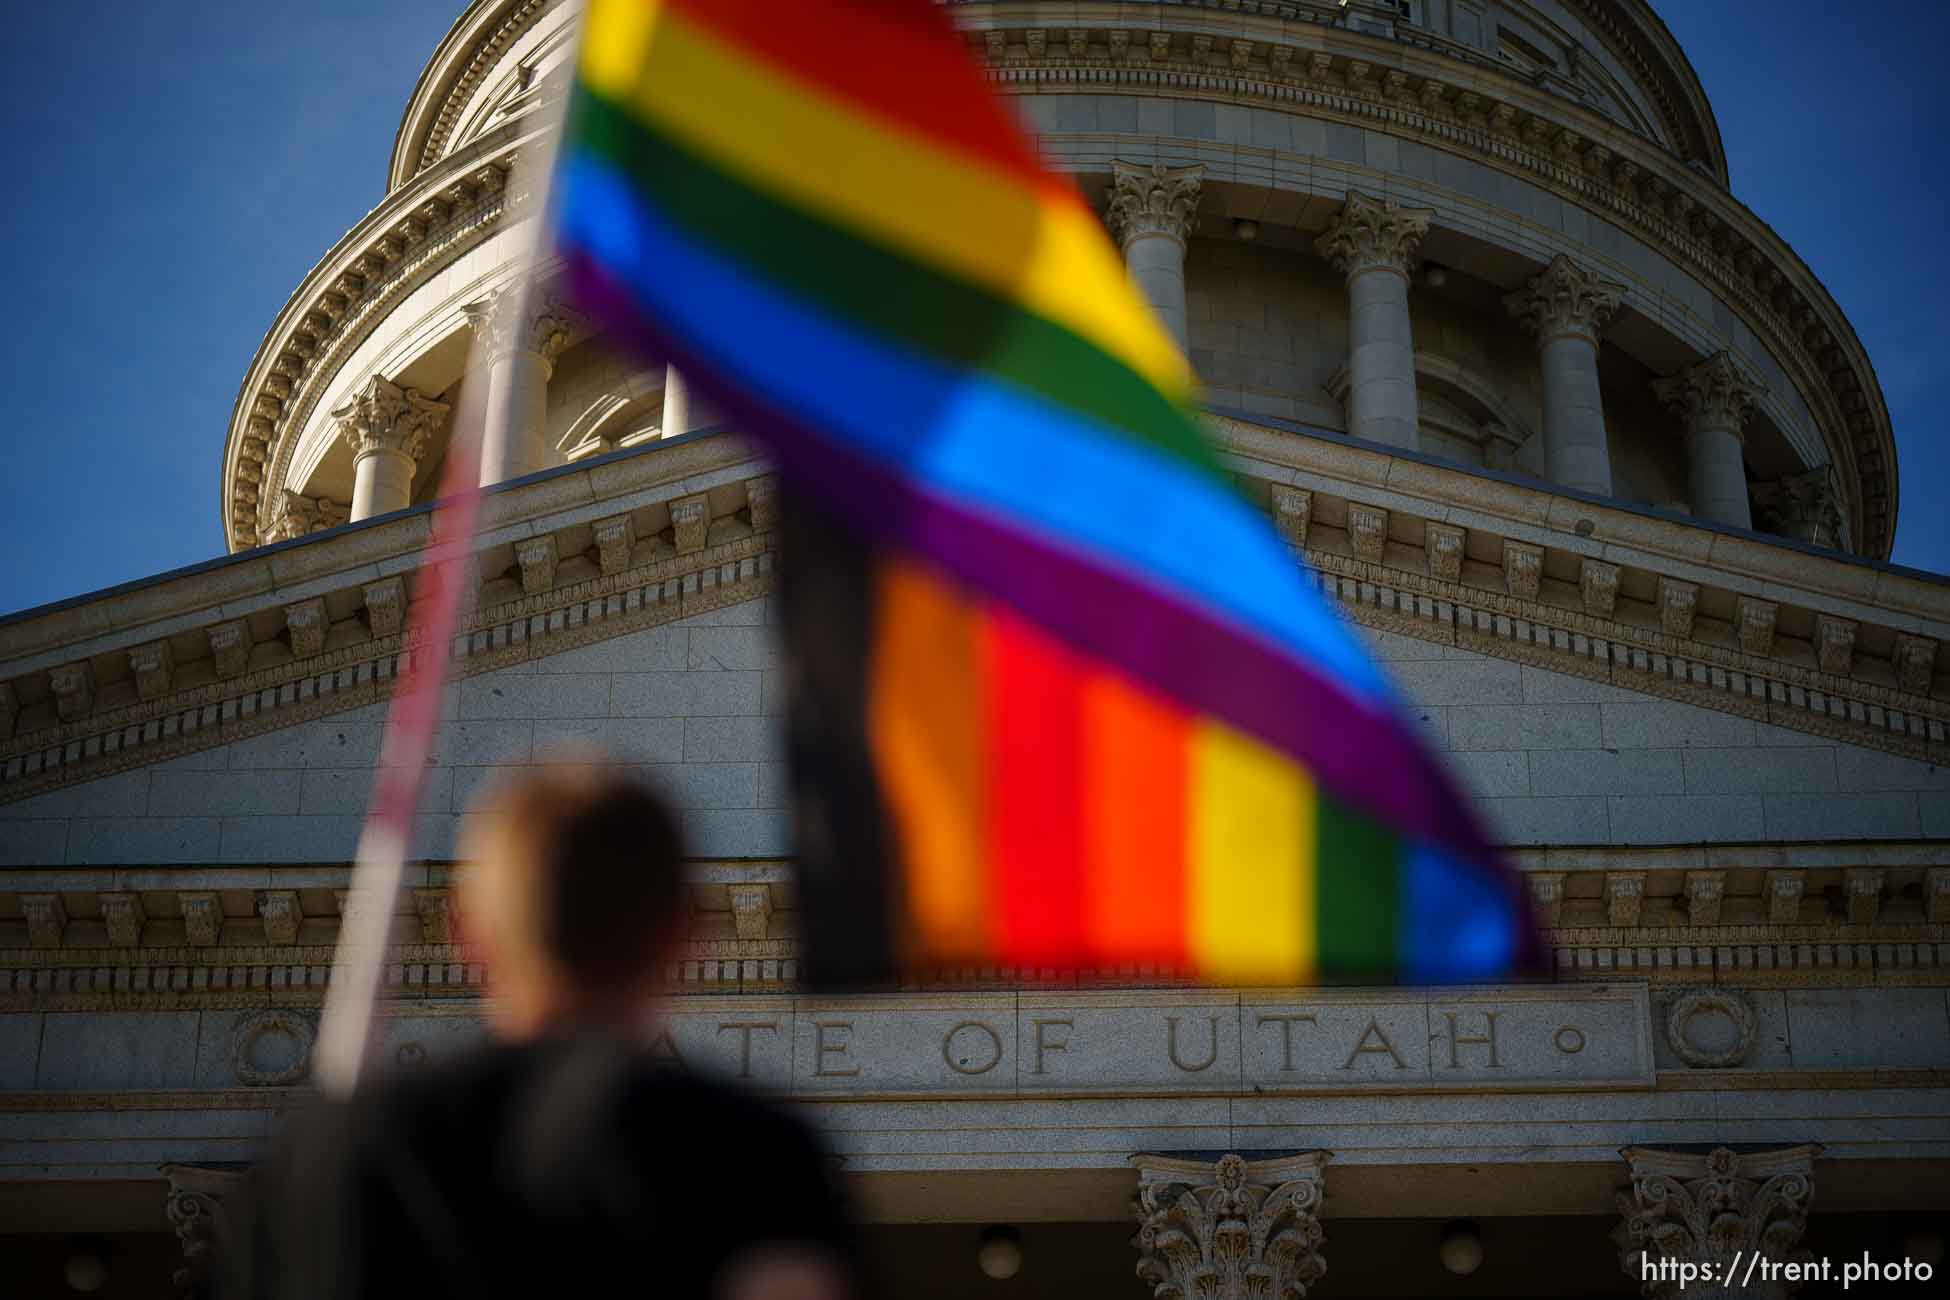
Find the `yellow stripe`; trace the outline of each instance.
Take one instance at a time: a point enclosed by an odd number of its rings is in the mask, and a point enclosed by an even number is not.
[[[1189,858],[1191,870],[1188,939],[1201,976],[1217,981],[1309,983],[1316,965],[1316,818],[1314,785],[1304,771],[1281,754],[1232,729],[1208,720],[1198,725],[1192,738],[1190,760]]]
[[[1018,178],[848,105],[817,86],[749,57],[657,4],[643,0],[594,0],[587,16],[581,74],[585,85],[741,177],[742,181],[1016,302],[1110,352],[1176,400],[1190,396],[1190,377],[1183,355],[1135,290],[1097,221],[1079,202],[1051,202],[1024,187]]]

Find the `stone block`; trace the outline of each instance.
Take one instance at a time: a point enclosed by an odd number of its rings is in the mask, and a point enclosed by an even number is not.
[[[494,673],[461,681],[460,702],[457,716],[461,719],[523,719],[581,717],[601,717],[609,715],[612,676],[605,674],[513,674]]]
[[[458,721],[443,724],[434,743],[431,761],[437,764],[462,766],[528,763],[532,756],[534,724],[523,719]]]
[[[710,671],[763,670],[778,667],[776,636],[763,626],[728,626],[724,627],[696,627],[688,630],[689,643],[687,665],[689,669]]]
[[[1866,988],[1789,990],[1785,995],[1794,1067],[1802,1069],[1941,1067],[1950,1059],[1950,1017],[1942,989]]]
[[[1450,751],[1446,756],[1450,769],[1457,774],[1466,790],[1479,797],[1525,796],[1533,793],[1528,752],[1517,750],[1484,750],[1480,751]]]
[[[1498,749],[1544,750],[1593,749],[1603,746],[1600,706],[1587,704],[1554,704],[1550,705],[1458,705],[1448,709],[1448,747],[1459,750]]]
[[[759,761],[777,759],[781,754],[782,740],[779,728],[773,720],[758,716],[743,717],[690,717],[685,720],[684,760],[688,763]]]
[[[1758,840],[1766,837],[1759,795],[1702,795],[1656,796],[1616,795],[1609,799],[1610,827],[1614,841],[1621,844],[1690,843]]]
[[[48,1013],[45,1018],[36,1088],[43,1091],[75,1091],[188,1088],[193,1082],[197,1056],[198,1012]]]
[[[1950,792],[1950,767],[1842,744],[1834,750],[1839,788],[1845,791],[1886,791],[1909,790]]]
[[[1642,699],[1604,703],[1598,706],[1602,712],[1605,748],[1662,748],[1685,747],[1729,748],[1754,744],[1754,724],[1746,718],[1715,712],[1674,701]]]
[[[1522,667],[1523,702],[1534,704],[1563,703],[1597,703],[1643,699],[1643,696],[1606,683],[1568,674],[1555,672],[1526,665]]]
[[[1593,749],[1554,751],[1534,757],[1532,764],[1532,793],[1540,795],[1654,795],[1683,794],[1686,790],[1681,750],[1619,750]]]
[[[660,790],[679,808],[696,809],[749,808],[758,806],[759,763],[700,763],[694,762],[653,766],[639,769],[644,777]]]
[[[221,829],[221,843],[211,860],[227,863],[348,863],[354,858],[364,817],[355,815],[288,815],[264,817],[241,816],[224,819]]]
[[[43,1016],[39,1013],[0,1013],[0,1092],[27,1091],[35,1087],[43,1030]]]
[[[1764,800],[1767,838],[1776,839],[1828,840],[1870,838],[1907,838],[1921,834],[1918,798],[1914,792],[1855,792],[1838,794],[1766,795]]]
[[[216,817],[184,817],[176,818],[101,819],[77,818],[70,823],[67,841],[67,862],[72,865],[153,865],[217,861],[221,825]]]
[[[693,856],[734,858],[786,856],[791,852],[790,817],[785,809],[694,809],[683,812],[684,835],[687,852]]]
[[[666,1010],[663,1023],[669,1036],[653,1040],[653,1052],[674,1055],[685,1068],[744,1083],[767,1092],[785,1094],[792,1086],[796,1026],[792,998],[740,997],[734,1002],[711,998],[676,998]],[[828,1068],[846,1069],[845,1053],[826,1053]],[[830,1047],[842,1036],[829,1029],[825,1040]],[[837,1076],[821,1076],[822,1081]]]
[[[1507,845],[1582,844],[1604,843],[1610,838],[1606,800],[1600,797],[1540,797],[1482,798],[1477,802],[1500,841]]]
[[[683,719],[679,717],[630,717],[626,718],[536,720],[533,733],[533,753],[538,756],[568,748],[597,751],[618,762],[637,763],[679,762],[683,756]]]
[[[1688,794],[1720,794],[1821,793],[1836,790],[1834,746],[1813,746],[1804,748],[1740,749],[1689,749],[1677,752],[1683,755]]]
[[[789,763],[784,762],[768,762],[759,764],[759,775],[757,801],[760,808],[789,808],[792,798],[792,787]]]
[[[536,674],[625,673],[683,669],[686,665],[689,639],[687,630],[681,625],[666,625],[556,653],[543,655],[529,662]],[[756,602],[746,602],[715,613],[749,610]]]
[[[1424,705],[1517,705],[1523,702],[1522,677],[1519,665],[1491,659],[1454,658],[1431,661],[1423,660],[1398,661],[1391,665],[1391,674],[1410,700]]]
[[[757,715],[761,712],[763,675],[754,671],[688,671],[620,674],[613,679],[610,704],[613,715],[623,717],[645,716],[690,718]]]
[[[11,867],[60,865],[66,861],[70,823],[65,819],[42,820],[0,820],[0,866]]]
[[[230,744],[230,767],[234,770],[299,768],[371,768],[377,761],[383,733],[383,722],[343,719],[329,719],[271,731]]]
[[[1065,994],[1024,993],[1019,995],[1016,1028],[1019,1056],[1018,1085],[1020,1093],[1076,1091],[1115,1082],[1120,1089],[1183,1092],[1236,1091],[1243,1081],[1237,995],[1176,992],[1167,993]]]
[[[148,792],[152,769],[140,769],[69,786],[25,799],[0,805],[0,826],[10,820],[62,819],[80,816],[100,818],[141,817],[148,812]]]
[[[153,772],[149,805],[151,817],[261,815],[299,812],[302,772],[295,770],[244,772],[166,771]]]

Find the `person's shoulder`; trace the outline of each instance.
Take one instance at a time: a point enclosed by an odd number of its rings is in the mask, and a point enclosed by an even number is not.
[[[667,1065],[647,1064],[637,1073],[637,1097],[645,1112],[662,1115],[666,1125],[686,1124],[701,1136],[731,1144],[803,1149],[811,1154],[820,1148],[812,1128],[780,1102],[757,1093],[736,1082],[669,1069]]]

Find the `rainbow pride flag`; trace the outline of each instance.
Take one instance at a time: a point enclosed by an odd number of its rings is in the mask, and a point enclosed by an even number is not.
[[[1120,258],[1072,185],[1044,170],[937,5],[922,0],[591,0],[558,181],[558,243],[581,301],[624,338],[677,365],[765,443],[782,468],[789,725],[807,974],[814,984],[852,984],[945,965],[1053,969],[1156,967],[1239,984],[1493,979],[1521,964],[1532,941],[1519,888],[1365,656],[1266,521],[1240,497],[1192,418],[1193,385],[1183,356],[1130,285]]]

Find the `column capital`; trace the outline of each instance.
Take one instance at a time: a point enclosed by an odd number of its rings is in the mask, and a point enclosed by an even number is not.
[[[1621,1152],[1631,1168],[1631,1188],[1618,1192],[1617,1203],[1624,1221],[1614,1233],[1622,1267],[1650,1300],[1684,1297],[1694,1300],[1784,1300],[1789,1286],[1776,1277],[1727,1277],[1734,1259],[1758,1256],[1773,1264],[1813,1258],[1799,1247],[1813,1195],[1813,1161],[1823,1148],[1807,1144],[1766,1151],[1738,1153],[1723,1147],[1706,1152],[1630,1147]],[[1695,1271],[1682,1289],[1677,1264],[1711,1267],[1703,1278]]]
[[[1389,270],[1409,279],[1423,239],[1435,214],[1433,208],[1405,208],[1394,198],[1378,199],[1349,190],[1344,206],[1314,245],[1320,254],[1350,279],[1370,270]]]
[[[1112,161],[1112,188],[1107,211],[1107,223],[1121,246],[1143,236],[1166,236],[1184,245],[1195,222],[1205,168],[1202,164],[1173,168],[1161,164],[1143,165]]]
[[[489,362],[524,353],[541,358],[546,376],[569,341],[574,322],[572,311],[552,294],[537,293],[531,298],[524,294],[520,285],[509,285],[495,291],[485,298],[461,308],[476,340]]]
[[[1321,1250],[1325,1239],[1317,1217],[1323,1196],[1322,1169],[1330,1153],[1317,1151],[1276,1159],[1251,1161],[1230,1152],[1214,1162],[1141,1153],[1130,1159],[1141,1175],[1136,1211],[1141,1227],[1135,1243],[1141,1253],[1136,1272],[1159,1298],[1199,1296],[1211,1300],[1246,1300],[1250,1296],[1298,1300],[1327,1272]]]
[[[1541,345],[1563,336],[1582,338],[1596,345],[1598,337],[1619,306],[1626,286],[1608,280],[1560,253],[1537,275],[1530,278],[1523,287],[1503,297],[1506,308]]]
[[[1723,351],[1671,376],[1653,382],[1656,398],[1686,424],[1688,433],[1709,429],[1724,430],[1742,436],[1745,422],[1754,403],[1767,390],[1738,368],[1727,351]]]
[[[349,520],[350,506],[323,498],[309,498],[288,489],[282,489],[273,508],[270,525],[262,538],[265,544],[288,540],[341,525]]]
[[[417,390],[401,387],[376,374],[345,403],[332,412],[340,433],[353,451],[355,461],[382,451],[398,452],[417,462],[431,434],[451,408],[448,404],[426,397]]]

